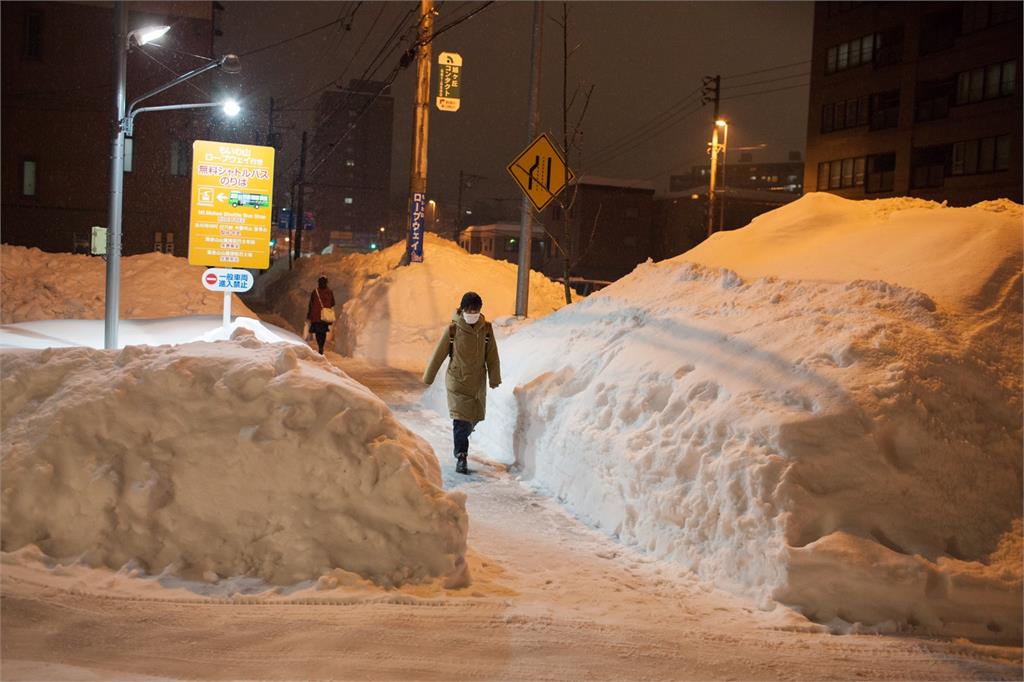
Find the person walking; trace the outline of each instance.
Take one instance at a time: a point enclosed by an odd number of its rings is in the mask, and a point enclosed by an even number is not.
[[[336,318],[334,310],[335,300],[332,290],[328,288],[328,279],[322,275],[318,280],[318,287],[311,292],[307,315],[307,320],[309,324],[309,331],[315,335],[318,347],[318,352],[323,355],[326,338],[331,324],[335,322]]]
[[[464,294],[449,326],[444,329],[423,376],[423,383],[431,385],[445,359],[449,360],[445,379],[448,406],[453,423],[454,453],[457,473],[469,474],[467,463],[469,438],[476,425],[485,418],[486,396],[487,387],[496,388],[501,384],[499,356],[491,324],[481,315],[482,299],[477,293],[471,291]]]

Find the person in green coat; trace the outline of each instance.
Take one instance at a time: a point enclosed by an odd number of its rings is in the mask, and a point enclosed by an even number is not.
[[[485,419],[486,395],[487,386],[497,388],[501,382],[499,357],[491,325],[481,315],[482,299],[476,292],[466,292],[449,326],[444,329],[423,376],[423,383],[431,385],[445,359],[449,359],[445,380],[448,406],[453,423],[454,452],[457,473],[468,474],[467,462],[469,438],[477,423]]]

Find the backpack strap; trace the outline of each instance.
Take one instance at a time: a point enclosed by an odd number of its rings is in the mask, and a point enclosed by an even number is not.
[[[451,323],[449,327],[449,346],[448,355],[450,360],[453,356],[455,338],[457,327],[456,323]]]

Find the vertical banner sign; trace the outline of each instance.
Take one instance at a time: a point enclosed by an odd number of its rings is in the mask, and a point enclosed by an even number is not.
[[[270,147],[197,140],[193,144],[192,184],[189,237],[189,263],[194,265],[254,269],[269,268],[272,208],[274,149]]]
[[[436,100],[436,105],[439,110],[453,112],[458,111],[460,107],[460,92],[462,59],[459,54],[451,52],[441,52],[438,59],[439,65],[438,94]]]
[[[411,210],[410,235],[408,248],[409,252],[410,262],[423,262],[423,240],[425,209],[425,195],[422,193],[414,193]]]

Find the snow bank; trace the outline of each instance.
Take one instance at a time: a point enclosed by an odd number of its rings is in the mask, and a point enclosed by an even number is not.
[[[327,276],[336,298],[339,314],[335,332],[335,350],[341,354],[415,371],[422,371],[437,340],[465,292],[471,290],[478,292],[484,301],[484,313],[490,319],[515,314],[516,266],[481,255],[471,255],[452,242],[427,232],[424,249],[425,262],[397,268],[405,243],[398,243],[377,253],[320,256],[299,260],[290,275],[282,277],[267,287],[266,300],[272,311],[301,331],[305,317],[310,293],[321,275]],[[529,313],[531,318],[540,318],[565,305],[562,286],[535,272],[530,273]]]
[[[488,417],[473,438],[490,453],[512,452],[522,476],[562,500],[584,519],[658,556],[673,558],[725,588],[794,606],[816,620],[1017,639],[1021,638],[1021,207],[1004,200],[962,209],[903,199],[857,202],[814,193],[672,260],[639,266],[632,274],[587,299],[515,332],[501,345],[504,385],[490,394]],[[434,386],[424,400],[443,412],[443,387]]]
[[[106,264],[101,258],[79,254],[42,252],[38,249],[0,244],[0,321],[7,323],[49,319],[102,319],[104,315]],[[205,268],[189,265],[186,259],[160,253],[150,253],[121,258],[120,319],[155,318],[189,315],[220,314],[223,307],[223,294],[206,290],[199,279]],[[256,317],[235,295],[232,305],[232,314]]]
[[[454,586],[465,584],[467,518],[462,493],[444,493],[438,464],[428,444],[399,425],[383,402],[306,347],[261,344],[249,330],[238,329],[232,341],[157,347],[132,346],[116,352],[77,348],[0,351],[2,377],[2,543],[6,552],[34,543],[50,556],[112,567],[138,561],[149,573],[169,572],[192,580],[251,575],[279,585],[325,576],[340,567],[386,586],[439,578]]]

